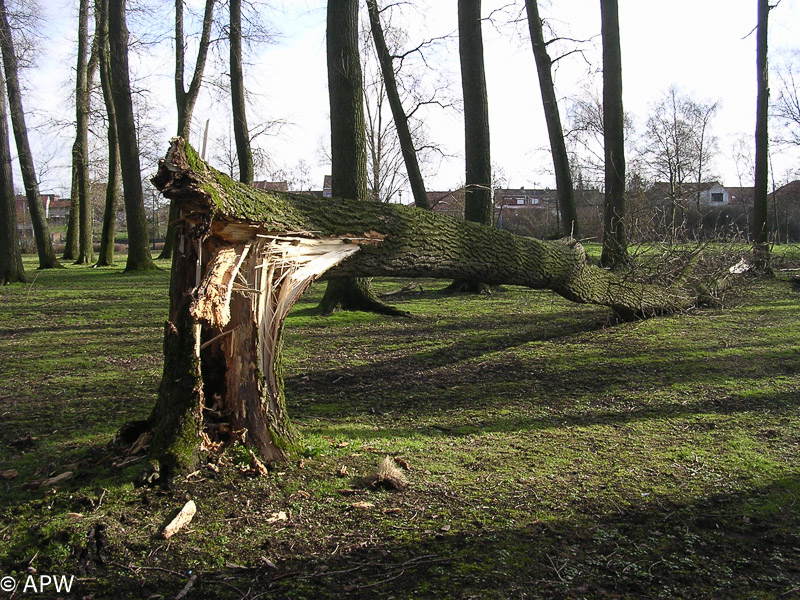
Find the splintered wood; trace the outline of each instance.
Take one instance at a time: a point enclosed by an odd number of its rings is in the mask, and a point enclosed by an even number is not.
[[[291,308],[314,280],[361,248],[350,239],[326,238],[320,239],[289,235],[269,236],[258,234],[258,241],[219,248],[209,260],[191,308],[192,316],[198,321],[204,322],[219,330],[221,335],[228,333],[222,331],[231,320],[230,306],[233,293],[240,293],[251,297],[250,305],[259,333],[261,372],[270,379],[268,388],[273,389],[277,384],[274,378],[273,365],[277,343],[282,323]]]
[[[268,389],[275,390],[278,384],[274,372],[275,353],[283,321],[292,307],[313,281],[346,258],[360,249],[358,245],[338,239],[318,239],[298,237],[265,236],[261,263],[255,267],[256,275],[256,288],[259,292],[255,315],[259,331],[259,344],[262,372],[268,379]]]
[[[209,444],[233,442],[214,428],[225,424],[248,431],[245,443],[257,449],[262,458],[270,460],[280,451],[273,448],[267,422],[279,412],[282,396],[281,383],[275,369],[282,324],[292,307],[314,280],[361,248],[352,238],[315,238],[307,232],[293,234],[284,233],[273,235],[257,234],[247,242],[226,245],[213,237],[203,249],[206,259],[200,280],[193,294],[190,314],[199,328],[197,349],[204,371],[204,380],[214,382],[204,390],[208,399],[219,397],[218,411],[204,406],[205,428]]]

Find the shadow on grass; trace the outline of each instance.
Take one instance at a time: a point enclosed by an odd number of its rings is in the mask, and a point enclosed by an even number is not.
[[[326,555],[295,552],[293,558],[269,567],[199,571],[191,568],[191,552],[177,545],[173,551],[178,556],[169,569],[133,570],[103,574],[103,587],[95,589],[89,581],[80,592],[102,591],[122,597],[146,597],[156,593],[171,598],[183,589],[192,571],[195,577],[189,598],[290,598],[294,599],[375,598],[514,598],[738,599],[796,597],[800,590],[800,540],[797,515],[792,506],[800,492],[800,477],[775,479],[771,484],[740,494],[718,495],[682,505],[656,499],[615,511],[598,510],[583,517],[520,522],[496,526],[460,523],[458,531],[441,527],[408,531],[400,524],[384,538],[348,538],[346,534],[330,541]]]

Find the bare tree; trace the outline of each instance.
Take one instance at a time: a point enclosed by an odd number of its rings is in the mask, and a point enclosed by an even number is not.
[[[242,62],[242,25],[241,0],[230,0],[230,26],[229,33],[230,75],[233,127],[236,144],[239,172],[239,180],[244,183],[252,184],[254,176],[253,157],[250,142],[250,134],[247,123],[244,78]]]
[[[670,240],[675,242],[677,223],[676,215],[686,207],[684,201],[690,199],[690,189],[694,194],[694,206],[700,211],[701,185],[708,174],[708,168],[716,147],[716,139],[710,132],[710,123],[718,108],[718,103],[708,103],[696,100],[673,85],[662,96],[654,106],[646,122],[642,155],[649,170],[657,181],[667,183],[669,200],[667,226]]]
[[[565,236],[579,237],[576,203],[571,172],[552,75],[552,63],[544,38],[542,20],[539,15],[537,0],[526,0],[526,6],[531,40],[548,131],[557,189],[559,211],[562,217],[562,224],[561,233]]]
[[[768,241],[768,205],[767,201],[768,189],[768,112],[769,93],[768,72],[768,19],[770,8],[769,0],[758,0],[757,44],[757,87],[755,145],[754,194],[752,240],[758,269],[769,269],[770,257]]]
[[[217,0],[205,0],[202,28],[195,65],[192,77],[187,88],[185,81],[186,58],[185,54],[186,46],[186,38],[184,28],[184,8],[185,0],[175,0],[175,68],[174,77],[177,112],[177,135],[189,139],[194,108],[202,85],[205,67],[211,41],[214,9]],[[159,258],[164,259],[171,257],[174,245],[174,228],[172,224],[177,217],[175,210],[171,205],[169,220],[170,224],[165,239],[164,246]]]
[[[114,107],[111,86],[111,69],[108,34],[108,0],[96,0],[95,10],[97,46],[98,50],[98,64],[103,98],[107,116],[107,147],[108,154],[107,177],[105,195],[105,202],[100,246],[97,266],[111,266],[114,262],[114,248],[117,206],[120,193],[121,178],[119,144],[117,131],[116,112]]]
[[[795,51],[775,69],[779,83],[779,91],[778,96],[771,108],[773,115],[785,126],[777,140],[778,142],[796,146],[800,146],[800,84],[797,68],[797,63],[800,58],[800,51]]]
[[[128,64],[128,31],[126,23],[126,0],[109,0],[108,10],[111,87],[116,119],[128,235],[128,255],[125,271],[147,270],[156,268],[149,250],[148,224],[145,211],[136,123],[134,115]]]
[[[91,87],[97,65],[96,50],[89,60],[89,35],[88,31],[89,13],[89,0],[80,0],[78,19],[78,42],[76,76],[76,137],[72,152],[78,196],[77,207],[80,213],[79,222],[79,236],[77,264],[89,264],[93,259],[93,244],[92,223],[93,219],[89,175],[89,145],[88,138],[89,116],[91,108]]]
[[[0,47],[2,54],[10,114],[27,201],[36,242],[40,269],[61,267],[56,257],[39,190],[33,156],[29,142],[19,78],[18,59],[5,0],[0,0]]]
[[[625,156],[624,115],[622,99],[622,76],[618,5],[617,0],[600,0],[602,28],[603,66],[603,111],[605,162],[605,197],[603,247],[601,258],[601,264],[606,267],[616,267],[626,262],[628,257],[625,209]]]
[[[22,261],[19,237],[17,226],[16,203],[11,165],[10,141],[9,137],[7,105],[5,95],[0,92],[0,264],[0,284],[5,285],[17,282],[26,282],[27,278]],[[4,78],[0,70],[0,91],[5,85]]]
[[[331,126],[331,159],[332,193],[333,197],[350,197],[360,201],[368,200],[365,127],[363,103],[363,84],[358,35],[358,0],[341,0],[328,3],[326,40]],[[397,310],[383,304],[378,300],[371,288],[369,278],[339,278],[330,280],[320,305],[323,313],[330,314],[339,307],[349,310],[365,310],[390,314],[403,314]]]
[[[371,31],[382,76],[382,84],[389,102],[409,182],[411,187],[415,205],[420,208],[429,209],[430,205],[428,199],[408,118],[401,100],[396,80],[393,59],[386,42],[377,0],[367,0]]]

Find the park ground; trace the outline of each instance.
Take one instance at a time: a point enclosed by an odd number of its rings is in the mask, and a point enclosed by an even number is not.
[[[247,450],[232,446],[222,458],[164,487],[135,487],[143,462],[128,464],[111,441],[124,423],[149,416],[161,375],[162,332],[167,309],[168,265],[156,272],[124,275],[119,268],[36,271],[33,257],[25,257],[32,283],[0,288],[0,576],[19,585],[0,597],[129,598],[480,598],[689,598],[762,599],[800,598],[800,290],[791,278],[743,280],[720,307],[618,325],[604,308],[570,303],[549,292],[507,287],[485,296],[444,296],[438,292],[447,282],[376,279],[376,290],[387,293],[413,283],[413,290],[390,297],[411,319],[342,312],[326,319],[314,311],[325,284],[314,285],[287,319],[283,357],[288,408],[299,437],[295,454],[263,476],[254,476]],[[408,483],[404,489],[379,489],[367,483],[386,457]],[[162,526],[191,498],[198,508],[193,521],[167,541],[159,536]],[[42,575],[74,577],[70,591],[23,589],[45,583]],[[59,484],[36,484],[66,472],[73,475]]]

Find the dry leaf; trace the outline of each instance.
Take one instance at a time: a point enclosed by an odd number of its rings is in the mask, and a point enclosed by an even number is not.
[[[18,475],[18,471],[15,469],[10,469],[6,470],[0,471],[0,479],[3,479],[8,480],[16,478]]]
[[[346,477],[348,474],[347,466],[343,465],[337,470],[336,475],[339,477]]]
[[[383,514],[388,515],[398,515],[403,513],[403,509],[398,507],[394,507],[396,508],[389,508],[382,510]]]
[[[401,457],[394,457],[394,462],[399,466],[406,470],[409,470],[409,466],[407,462]]]
[[[363,501],[358,501],[360,502],[355,502],[350,504],[351,508],[364,509],[371,509],[375,507],[374,503]]]
[[[69,512],[64,515],[67,517],[78,519],[83,518],[83,513]]]

